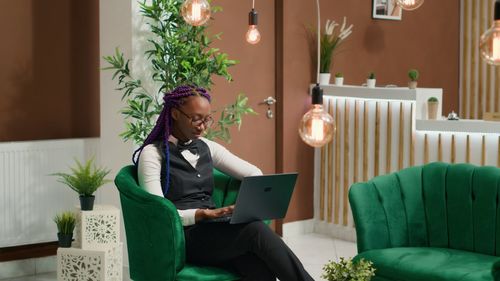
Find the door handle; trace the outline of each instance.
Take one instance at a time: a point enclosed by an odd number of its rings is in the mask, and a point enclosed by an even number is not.
[[[271,105],[275,104],[277,101],[276,99],[271,96],[270,96],[266,98],[259,104],[266,104],[268,106],[267,110],[266,115],[268,119],[272,119],[274,116],[274,114],[271,108]]]

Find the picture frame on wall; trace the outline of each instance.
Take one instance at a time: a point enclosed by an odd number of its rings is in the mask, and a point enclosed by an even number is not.
[[[402,8],[397,5],[397,1],[395,0],[373,0],[373,4],[372,17],[374,19],[400,20],[402,19]]]

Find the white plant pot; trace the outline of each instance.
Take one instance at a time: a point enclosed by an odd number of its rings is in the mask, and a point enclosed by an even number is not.
[[[330,84],[331,73],[320,73],[319,80],[320,85],[326,85]]]
[[[344,85],[343,84],[344,78],[342,77],[335,77],[335,85],[340,86]]]
[[[408,84],[409,89],[416,89],[417,87],[417,81],[409,81]]]
[[[367,79],[366,81],[368,89],[369,88],[375,88],[376,83],[376,79]]]

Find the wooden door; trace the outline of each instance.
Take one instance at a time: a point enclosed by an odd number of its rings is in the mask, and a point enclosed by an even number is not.
[[[246,42],[245,35],[248,29],[248,14],[251,10],[252,0],[213,0],[212,5],[221,6],[224,10],[213,15],[214,20],[209,22],[209,32],[213,34],[222,32],[222,40],[213,42],[213,45],[229,55],[229,57],[240,62],[229,69],[234,81],[229,83],[223,79],[216,77],[212,92],[214,109],[221,108],[226,104],[234,102],[237,94],[243,91],[249,98],[249,103],[259,115],[248,115],[244,117],[243,123],[239,132],[235,129],[231,130],[232,140],[230,144],[223,144],[235,154],[257,166],[265,173],[273,173],[277,170],[275,158],[276,152],[276,104],[270,107],[275,116],[271,120],[266,116],[267,105],[259,104],[266,98],[270,96],[276,99],[275,64],[275,44],[274,1],[255,1],[255,8],[258,13],[258,28],[262,36],[259,44],[253,45]]]

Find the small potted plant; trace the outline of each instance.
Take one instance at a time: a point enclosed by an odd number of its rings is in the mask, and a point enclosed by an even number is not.
[[[338,72],[335,75],[335,85],[340,86],[344,85],[343,84],[343,79],[344,81],[343,74],[344,73]]]
[[[369,281],[375,274],[375,270],[372,262],[362,259],[358,261],[354,262],[350,258],[345,260],[342,256],[339,262],[328,261],[330,263],[325,264],[323,268],[323,273],[321,277],[322,278],[328,281]]]
[[[93,157],[83,165],[77,160],[75,158],[76,167],[70,167],[72,174],[62,173],[57,173],[51,174],[59,177],[58,181],[65,184],[80,195],[80,200],[81,210],[92,210],[93,208],[95,198],[94,193],[98,188],[107,183],[112,181],[104,178],[109,174],[110,170],[102,168],[97,168],[93,163]]]
[[[427,109],[428,119],[433,120],[437,119],[437,114],[439,103],[438,99],[435,97],[430,97],[427,101]]]
[[[366,83],[368,88],[375,88],[376,82],[376,77],[374,72],[370,72],[367,78],[367,82]]]
[[[72,212],[69,211],[58,214],[54,217],[54,222],[56,223],[58,230],[57,234],[58,238],[59,247],[63,247],[67,248],[71,247],[73,237],[73,233],[76,223],[76,215]]]
[[[419,77],[419,73],[418,70],[414,69],[410,69],[408,72],[408,76],[410,80],[408,83],[409,90],[410,89],[416,89],[417,87],[417,81]]]

